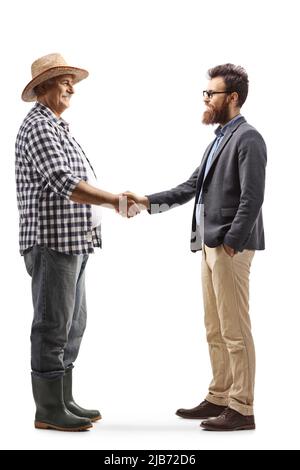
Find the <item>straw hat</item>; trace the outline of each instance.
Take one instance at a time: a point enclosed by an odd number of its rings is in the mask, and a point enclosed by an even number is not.
[[[56,77],[61,75],[70,74],[74,76],[74,84],[86,78],[89,74],[86,70],[74,67],[69,66],[61,55],[57,53],[52,53],[54,54],[49,54],[38,59],[31,65],[32,80],[27,84],[22,93],[22,99],[27,102],[36,101],[36,96],[34,91],[34,87],[51,78]]]

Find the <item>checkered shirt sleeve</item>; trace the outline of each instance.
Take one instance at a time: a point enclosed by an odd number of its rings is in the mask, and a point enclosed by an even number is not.
[[[26,153],[29,159],[36,170],[48,184],[52,191],[66,198],[70,197],[75,187],[79,182],[81,178],[74,175],[69,165],[67,155],[63,148],[58,134],[53,125],[49,122],[43,120],[35,122],[28,135],[28,140],[26,148]],[[76,171],[81,171],[79,166]]]

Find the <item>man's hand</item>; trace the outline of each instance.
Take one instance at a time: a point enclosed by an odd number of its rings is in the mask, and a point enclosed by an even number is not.
[[[127,191],[122,194],[122,196],[127,198],[128,202],[127,217],[133,217],[138,214],[143,210],[147,210],[150,206],[148,198],[145,196],[139,196],[129,191]]]
[[[119,194],[118,197],[118,203],[115,207],[116,212],[118,212],[121,216],[125,217],[130,218],[140,213],[141,210],[134,200],[128,196],[123,194]]]
[[[233,257],[235,254],[235,250],[229,246],[225,244],[223,244],[224,249],[228,256],[229,255],[231,257]]]

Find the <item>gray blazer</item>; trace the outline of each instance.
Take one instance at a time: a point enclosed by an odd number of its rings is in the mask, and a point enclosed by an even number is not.
[[[149,210],[151,214],[163,212],[169,209],[185,203],[195,197],[195,202],[192,222],[191,251],[201,250],[202,242],[199,231],[196,227],[195,213],[200,191],[203,184],[202,192],[205,211],[204,216],[204,243],[211,248],[224,243],[238,251],[246,249],[255,250],[261,250],[265,249],[262,210],[265,182],[265,170],[267,159],[266,146],[264,140],[257,130],[248,124],[245,119],[241,117],[225,135],[214,156],[208,172],[203,182],[206,163],[213,142],[209,145],[205,152],[200,165],[187,181],[170,190],[152,194],[148,196],[151,205]]]

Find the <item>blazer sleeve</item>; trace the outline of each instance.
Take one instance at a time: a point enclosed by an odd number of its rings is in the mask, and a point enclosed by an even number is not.
[[[265,143],[262,137],[256,130],[252,129],[243,135],[238,150],[238,167],[241,191],[239,206],[230,229],[226,234],[223,242],[238,251],[242,251],[247,241],[250,236],[262,206],[264,198],[265,180],[265,171],[267,160],[267,152]]]
[[[188,202],[195,196],[198,176],[199,171],[199,167],[193,172],[193,173],[188,180],[181,184],[169,190],[156,193],[147,196],[149,200],[150,204],[150,209],[147,211],[151,214],[154,214],[164,212],[168,210],[179,206]]]

